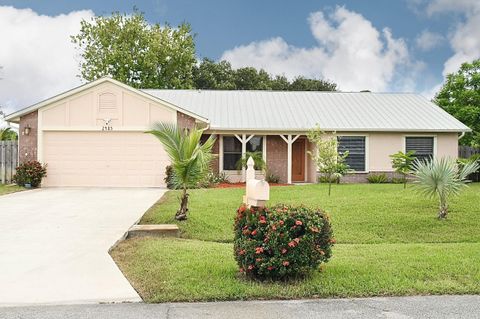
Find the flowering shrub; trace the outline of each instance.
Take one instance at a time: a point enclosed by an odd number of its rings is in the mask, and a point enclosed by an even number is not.
[[[30,184],[33,187],[38,187],[41,183],[42,178],[46,176],[47,171],[46,170],[46,165],[43,165],[37,161],[28,161],[21,164],[16,168],[16,173],[13,178],[18,185],[23,186],[26,184]]]
[[[306,274],[319,266],[323,262],[327,262],[332,254],[332,247],[335,241],[328,215],[320,210],[313,210],[303,207],[295,207],[284,205],[280,205],[270,208],[248,208],[243,204],[237,211],[237,215],[235,220],[234,253],[241,272],[252,278],[263,279],[282,279]]]

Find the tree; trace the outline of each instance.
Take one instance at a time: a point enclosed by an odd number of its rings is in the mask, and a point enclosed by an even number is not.
[[[326,133],[317,126],[316,128],[310,130],[307,135],[308,139],[316,146],[316,150],[312,152],[310,151],[307,152],[318,168],[320,173],[321,173],[327,178],[329,185],[328,194],[330,197],[331,191],[331,184],[334,179],[339,179],[347,171],[348,167],[345,162],[345,160],[348,156],[348,151],[342,154],[338,153],[338,140],[335,132],[330,133]]]
[[[110,76],[120,81],[136,88],[193,88],[192,69],[196,62],[194,39],[190,25],[184,23],[173,29],[168,25],[162,26],[158,23],[149,24],[142,13],[135,10],[132,14],[121,14],[117,12],[108,17],[96,16],[90,21],[82,20],[79,34],[71,37],[71,41],[75,44],[81,55],[80,70],[81,77],[87,81],[91,81],[104,76]]]
[[[18,138],[18,134],[9,127],[4,127],[6,128],[0,128],[0,141],[15,140],[19,139]]]
[[[245,68],[240,68],[235,71],[235,84],[237,90],[265,90],[270,89],[270,75],[266,71],[262,69],[259,71],[252,67],[243,67]]]
[[[416,158],[414,157],[415,151],[409,151],[406,153],[400,151],[396,153],[389,156],[392,160],[392,168],[394,168],[396,172],[402,175],[403,182],[404,186],[404,190],[406,188],[407,180],[407,175],[411,173],[412,171],[412,166]]]
[[[152,134],[159,139],[168,155],[171,162],[173,173],[172,181],[176,188],[182,189],[182,193],[180,201],[180,207],[175,216],[176,220],[186,220],[188,211],[188,189],[196,186],[199,182],[203,180],[208,173],[211,160],[212,160],[212,148],[216,139],[211,135],[205,142],[201,143],[202,130],[196,128],[189,130],[183,130],[178,128],[175,124],[161,123],[156,123],[152,131],[146,132]]]
[[[429,197],[438,197],[439,201],[439,206],[438,219],[446,219],[448,214],[448,200],[451,195],[458,195],[462,189],[466,187],[467,177],[479,169],[479,164],[475,161],[462,165],[458,165],[454,159],[444,158],[427,161],[415,161],[413,165],[413,173],[416,178],[416,186],[423,194]]]
[[[315,79],[309,79],[302,76],[298,76],[300,77],[295,78],[291,84],[288,90],[295,91],[336,91],[337,84],[328,81]]]
[[[436,103],[449,113],[468,126],[472,129],[472,133],[467,133],[459,142],[464,145],[480,146],[480,58],[470,63],[463,63],[460,68],[456,73],[448,74],[445,83],[434,99],[435,104]]]
[[[200,89],[228,90],[232,90],[236,89],[235,80],[235,72],[232,68],[230,63],[223,60],[217,63],[205,57],[199,65],[194,67],[193,72],[193,80],[195,88]]]
[[[285,75],[277,75],[273,76],[263,69],[257,69],[253,67],[245,67],[234,70],[229,62],[224,60],[218,62],[205,58],[193,69],[193,78],[194,86],[199,89],[204,89],[223,90],[227,89],[232,90],[271,90],[294,91],[335,91],[337,84],[328,81],[316,79],[308,79],[304,77],[298,77],[291,83]]]

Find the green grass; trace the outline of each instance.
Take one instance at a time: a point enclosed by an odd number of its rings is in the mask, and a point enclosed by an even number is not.
[[[343,184],[333,187],[332,196],[328,196],[325,184],[314,185],[279,187],[272,187],[270,204],[278,203],[303,204],[314,207],[321,207],[331,215],[336,238],[339,243],[411,243],[434,242],[480,242],[480,184],[473,184],[458,197],[451,201],[449,219],[440,223],[436,218],[438,205],[436,199],[426,199],[416,194],[410,185],[405,191],[403,185],[381,184]],[[178,223],[184,238],[224,242],[231,242],[233,238],[232,226],[236,208],[240,205],[244,189],[199,189],[190,191],[190,213],[188,222],[176,222],[173,217],[178,206],[178,192],[169,192],[145,214],[140,223],[145,224]]]
[[[334,185],[332,196],[328,198],[326,185],[312,185],[271,188],[271,204],[280,202],[320,207],[331,214],[337,243],[332,260],[305,280],[277,283],[261,283],[247,280],[239,275],[233,256],[232,239],[233,218],[242,196],[244,189],[201,189],[191,191],[191,202],[189,220],[185,222],[177,222],[181,229],[183,239],[160,239],[156,238],[130,239],[122,242],[111,252],[113,257],[132,284],[147,302],[229,300],[240,299],[267,299],[333,297],[349,297],[426,294],[480,294],[480,184],[474,184],[451,202],[449,219],[445,221],[436,220],[437,202],[432,199],[425,199],[415,193],[411,186],[404,191],[402,185],[378,184]],[[178,193],[170,191],[142,217],[142,223],[175,223],[173,217],[178,205]]]
[[[433,294],[480,294],[480,243],[445,244],[344,244],[335,247],[333,259],[322,267],[322,271],[313,273],[311,277],[304,280],[284,283],[261,283],[244,279],[238,276],[238,270],[232,256],[232,244],[178,239],[138,239],[123,241],[112,253],[113,258],[120,264],[123,271],[146,302],[223,300],[246,299],[273,299],[327,297],[350,297],[392,295]]]
[[[15,185],[6,185],[0,184],[0,195],[3,195],[16,192],[25,190],[25,188]]]

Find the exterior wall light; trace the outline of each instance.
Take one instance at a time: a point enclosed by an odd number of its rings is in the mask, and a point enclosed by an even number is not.
[[[31,131],[31,127],[27,124],[24,128],[23,131],[23,135],[27,135],[27,136],[29,135]]]

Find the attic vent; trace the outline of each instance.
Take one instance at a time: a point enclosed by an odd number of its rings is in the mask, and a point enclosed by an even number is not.
[[[116,109],[116,96],[112,93],[101,93],[99,97],[99,110],[102,111],[111,111]]]

